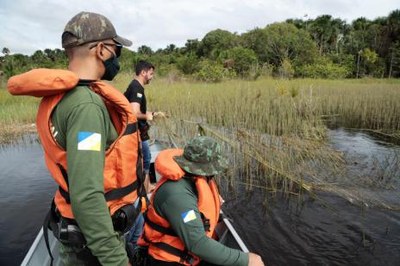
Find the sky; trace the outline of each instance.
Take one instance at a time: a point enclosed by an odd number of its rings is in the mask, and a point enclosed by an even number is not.
[[[107,0],[0,0],[0,49],[7,47],[13,53],[32,54],[37,50],[61,48],[61,35],[65,25],[73,16],[81,11],[89,11],[103,14],[111,20],[119,35],[132,40],[133,44],[129,49],[136,51],[138,47],[145,45],[151,47],[154,51],[160,48],[164,49],[170,44],[174,44],[179,47],[183,47],[188,39],[201,39],[212,30],[221,29],[240,34],[256,28],[262,28],[274,22],[282,22],[289,18],[312,19],[324,14],[345,20],[349,23],[355,19],[361,17],[372,19],[388,15],[392,11],[400,8],[400,0],[254,0]]]

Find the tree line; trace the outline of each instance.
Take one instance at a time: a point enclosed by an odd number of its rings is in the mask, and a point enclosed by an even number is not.
[[[361,17],[349,23],[339,18],[334,18],[330,15],[321,15],[314,19],[309,19],[306,14],[302,19],[288,19],[283,22],[270,24],[262,28],[256,28],[241,34],[234,33],[221,29],[217,29],[209,32],[201,39],[189,39],[182,48],[170,43],[165,49],[152,50],[149,46],[144,45],[133,51],[124,48],[121,60],[122,69],[132,71],[133,65],[138,59],[147,59],[156,65],[158,74],[163,75],[170,74],[190,76],[199,80],[216,82],[226,78],[232,78],[236,77],[254,79],[262,75],[275,76],[287,78],[326,78],[330,79],[371,77],[380,78],[400,78],[400,10],[394,10],[385,17],[381,17],[371,20]],[[36,67],[65,68],[68,60],[61,49],[49,49],[39,50],[30,56],[19,54],[11,54],[11,49],[4,47],[0,59],[0,72],[7,77]]]

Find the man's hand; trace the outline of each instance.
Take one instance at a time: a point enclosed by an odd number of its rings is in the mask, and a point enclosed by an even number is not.
[[[166,118],[170,117],[164,112],[160,111],[156,112],[153,112],[153,117],[156,118]]]
[[[154,112],[146,112],[145,116],[146,114],[146,120],[148,121],[152,121],[154,117]]]
[[[249,258],[249,262],[248,265],[251,266],[264,266],[264,264],[261,257],[258,255],[254,253],[250,253],[252,252],[248,253]]]

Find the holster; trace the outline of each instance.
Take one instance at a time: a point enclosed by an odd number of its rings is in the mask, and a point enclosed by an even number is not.
[[[88,263],[88,265],[100,265],[98,259],[91,252],[87,245],[86,240],[75,220],[62,217],[56,208],[53,200],[49,211],[43,224],[44,236],[47,249],[51,258],[51,266],[54,259],[50,249],[47,228],[51,230],[56,239],[57,239],[63,244],[72,248],[76,254],[78,258]],[[140,203],[137,209],[131,204],[124,206],[115,212],[112,218],[114,230],[119,232],[124,233],[131,229],[140,211]],[[131,252],[130,259],[133,258],[133,253]]]
[[[78,249],[86,247],[86,240],[75,220],[62,217],[53,207],[50,211],[51,212],[50,216],[49,227],[53,233],[53,234],[59,241],[65,245],[68,245]],[[113,214],[112,219],[114,230],[123,234],[129,231],[133,225],[140,211],[139,207],[137,210],[133,204],[129,204],[122,207]]]
[[[140,207],[136,208],[133,204],[127,204],[129,205],[125,205],[116,211],[112,217],[113,224],[115,232],[116,231],[121,232],[124,234],[129,231],[132,227],[136,219],[140,213]]]

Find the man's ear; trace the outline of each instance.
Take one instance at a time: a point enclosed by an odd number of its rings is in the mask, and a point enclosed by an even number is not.
[[[104,51],[104,46],[100,41],[96,46],[95,51],[96,49],[96,55],[103,61],[105,60],[104,55],[103,49]]]

